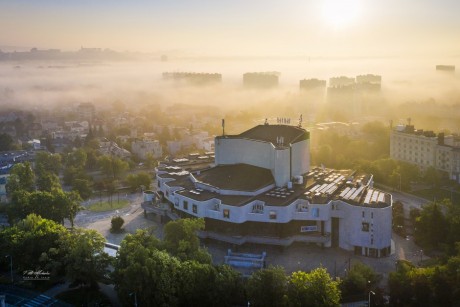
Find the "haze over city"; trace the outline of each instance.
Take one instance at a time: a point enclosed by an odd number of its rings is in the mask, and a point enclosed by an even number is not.
[[[460,52],[459,32],[460,24],[457,13],[460,9],[458,1],[451,0],[431,1],[427,0],[391,1],[338,0],[310,1],[291,0],[287,1],[213,1],[209,0],[179,1],[139,1],[135,3],[117,0],[113,1],[64,1],[48,0],[36,2],[21,0],[17,1],[2,1],[1,6],[0,28],[10,30],[0,32],[0,45],[14,48],[29,47],[75,50],[81,46],[109,48],[122,51],[163,52],[171,51],[186,55],[243,56],[333,56],[337,57],[356,56],[458,56]]]
[[[285,0],[229,0],[114,1],[0,0],[0,305],[12,306],[166,306],[337,306],[351,302],[355,306],[460,306],[460,75],[460,2],[452,0]]]

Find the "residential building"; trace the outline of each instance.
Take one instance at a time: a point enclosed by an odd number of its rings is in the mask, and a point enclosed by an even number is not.
[[[90,103],[82,103],[77,106],[77,112],[80,119],[81,120],[85,120],[90,122],[94,119],[95,115],[95,108],[94,104]]]
[[[147,158],[148,154],[150,154],[156,159],[157,159],[163,156],[162,148],[158,140],[150,140],[146,139],[140,140],[142,139],[137,139],[132,142],[131,147],[132,153],[136,155],[141,159],[144,160]]]
[[[351,170],[339,171],[322,168],[310,169],[310,133],[301,127],[285,125],[270,125],[266,124],[257,126],[237,135],[219,136],[215,138],[215,163],[200,169],[183,166],[181,160],[160,164],[156,171],[159,194],[169,201],[170,205],[169,211],[181,217],[199,217],[205,219],[205,230],[198,232],[201,238],[212,239],[236,245],[251,243],[282,246],[287,246],[295,242],[302,243],[312,243],[327,247],[338,247],[369,257],[386,257],[391,253],[392,195],[373,188],[373,176],[369,174],[361,174]]]
[[[299,86],[301,90],[315,90],[319,89],[324,90],[326,87],[326,80],[312,79],[305,79],[299,81]]]
[[[460,183],[460,136],[456,135],[450,135],[446,136],[442,133],[436,134],[432,131],[426,131],[419,129],[415,129],[415,127],[409,123],[408,125],[398,125],[392,130],[390,138],[390,157],[395,160],[404,161],[419,166],[421,170],[432,167],[447,174],[450,179]]]

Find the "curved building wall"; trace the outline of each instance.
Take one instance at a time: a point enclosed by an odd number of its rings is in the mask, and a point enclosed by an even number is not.
[[[243,163],[273,170],[274,160],[273,152],[275,148],[271,143],[266,142],[235,138],[228,138],[220,137],[215,139],[215,159],[216,165],[227,164],[234,164]]]
[[[391,231],[392,212],[391,205],[384,208],[374,208],[362,206],[357,206],[346,203],[342,201],[335,201],[340,204],[337,207],[341,213],[339,229],[340,236],[339,243],[340,247],[347,250],[359,250],[358,254],[369,255],[369,249],[380,250],[391,247],[391,241],[392,229]]]
[[[225,165],[242,163],[257,166],[271,170],[277,187],[285,186],[291,180],[293,176],[298,176],[308,172],[310,159],[309,155],[309,139],[292,144],[291,149],[289,146],[275,147],[272,143],[247,139],[219,137],[215,139],[215,157],[216,165]]]
[[[297,176],[302,175],[309,172],[310,168],[310,144],[309,139],[303,141],[292,144],[292,176]]]

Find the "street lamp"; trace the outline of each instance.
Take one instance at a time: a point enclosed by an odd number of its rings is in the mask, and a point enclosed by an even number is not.
[[[423,251],[424,250],[420,250],[420,265],[422,263]]]
[[[136,292],[134,292],[129,294],[131,296],[135,295],[134,296],[134,306],[137,307],[138,306],[137,301],[137,296]]]
[[[375,292],[371,291],[369,291],[368,300],[368,306],[370,307],[371,305],[371,294],[374,295],[375,295]]]
[[[12,285],[14,283],[13,274],[13,270],[12,257],[11,255],[7,255],[5,256],[6,258],[9,257],[10,259],[10,273],[11,281]]]

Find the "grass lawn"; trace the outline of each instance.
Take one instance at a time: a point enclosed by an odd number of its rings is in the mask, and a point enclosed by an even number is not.
[[[71,290],[63,292],[57,295],[56,298],[67,303],[71,304],[75,306],[112,306],[110,300],[102,293],[98,290],[85,288],[79,288],[77,289]]]
[[[448,199],[450,200],[452,195],[453,201],[453,203],[460,204],[460,194],[454,191],[451,196],[451,192],[447,190],[433,188],[435,189],[428,189],[420,190],[412,193],[414,194],[432,201],[436,198],[436,201],[440,201],[444,199]]]
[[[98,212],[109,211],[118,209],[126,207],[129,203],[129,201],[127,200],[120,200],[118,203],[117,199],[113,200],[111,205],[109,202],[97,202],[92,204],[87,207],[89,211]]]

